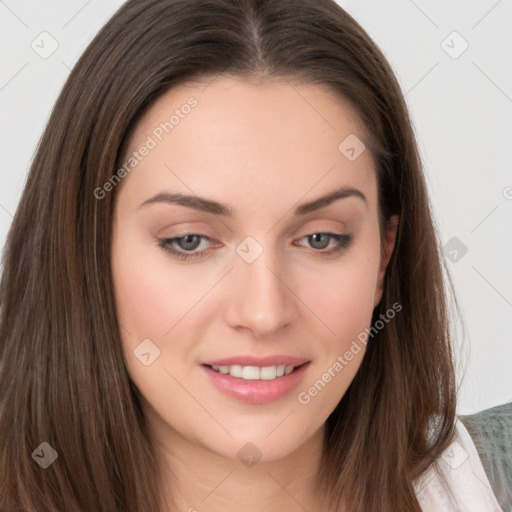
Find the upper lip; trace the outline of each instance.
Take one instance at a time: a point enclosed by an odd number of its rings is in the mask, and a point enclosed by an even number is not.
[[[212,366],[231,366],[233,365],[262,367],[284,365],[297,367],[310,361],[307,359],[284,355],[271,355],[263,357],[259,357],[250,355],[240,355],[238,356],[229,357],[216,360],[205,361],[201,364]]]

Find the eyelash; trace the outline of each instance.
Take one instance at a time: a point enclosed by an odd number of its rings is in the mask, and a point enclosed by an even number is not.
[[[182,260],[204,258],[207,254],[206,250],[198,252],[185,252],[179,251],[173,248],[174,243],[189,236],[197,236],[204,240],[209,241],[212,239],[208,236],[195,233],[190,233],[179,237],[169,238],[157,239],[157,246],[174,256]],[[327,232],[317,232],[300,238],[308,238],[317,235],[326,235],[336,240],[337,242],[337,246],[330,250],[323,250],[313,249],[314,253],[328,256],[333,255],[349,248],[353,240],[353,235]]]

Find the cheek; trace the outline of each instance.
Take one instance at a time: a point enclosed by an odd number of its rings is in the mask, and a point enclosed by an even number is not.
[[[184,272],[182,266],[169,263],[167,255],[163,249],[156,248],[154,244],[137,240],[128,233],[124,234],[121,232],[118,240],[114,242],[113,257],[113,271],[118,309],[121,322],[126,331],[130,332],[134,338],[140,339],[153,337],[161,340],[200,298],[209,282],[202,284],[201,280],[190,281],[190,273]]]
[[[169,312],[178,309],[183,302],[183,294],[177,294],[175,289],[179,289],[179,285],[174,279],[172,287],[168,285],[164,275],[158,272],[157,268],[139,264],[126,259],[120,262],[116,282],[116,295],[121,322],[128,331],[143,337],[162,337],[172,326],[172,320],[169,316]]]
[[[187,314],[204,293],[197,284],[190,282],[190,274],[184,273],[180,265],[169,265],[166,253],[160,249],[156,249],[151,243],[141,242],[131,238],[131,233],[119,231],[119,238],[113,242],[112,270],[125,359],[130,376],[146,401],[157,411],[164,411],[171,404],[176,407],[187,407],[187,395],[182,393],[173,378],[177,361],[184,365],[187,360],[191,349],[191,337],[186,336],[183,329],[189,327]],[[150,362],[147,366],[136,355],[150,352]]]
[[[367,331],[371,323],[374,296],[377,279],[378,259],[372,256],[373,252],[357,251],[338,265],[317,268],[314,280],[315,286],[304,287],[301,296],[321,322],[316,322],[319,344],[317,361],[308,380],[303,383],[297,395],[297,401],[304,409],[304,414],[325,419],[332,412],[343,396],[350,385],[360,366],[366,350]]]
[[[378,260],[373,253],[355,249],[336,264],[316,267],[314,274],[306,273],[310,278],[303,282],[299,296],[303,297],[305,302],[324,325],[326,334],[325,339],[331,340],[329,344],[342,345],[369,325],[373,311],[374,297],[377,284]]]

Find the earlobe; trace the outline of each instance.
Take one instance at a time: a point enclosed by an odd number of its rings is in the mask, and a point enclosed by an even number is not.
[[[399,215],[393,215],[389,220],[386,227],[383,244],[383,253],[381,260],[379,272],[377,281],[377,285],[375,294],[374,307],[380,302],[383,293],[384,279],[389,262],[394,249],[397,235],[399,220]]]

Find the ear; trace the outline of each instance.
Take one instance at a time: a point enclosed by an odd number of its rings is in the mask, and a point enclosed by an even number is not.
[[[379,303],[382,298],[384,285],[384,279],[387,267],[394,249],[399,221],[399,215],[393,215],[388,222],[385,229],[383,245],[383,254],[381,255],[381,259],[374,299],[374,308]]]

